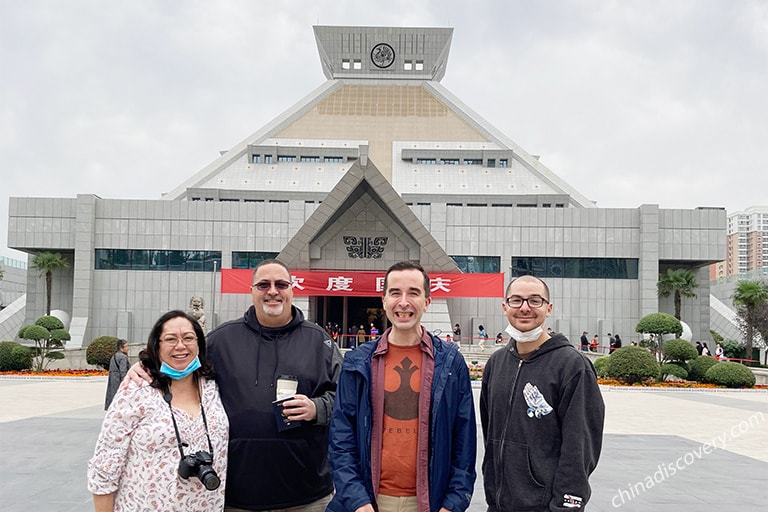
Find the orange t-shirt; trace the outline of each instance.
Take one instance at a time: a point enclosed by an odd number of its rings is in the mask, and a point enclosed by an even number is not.
[[[416,496],[416,466],[418,443],[418,422],[419,398],[421,387],[421,369],[422,351],[420,345],[404,347],[394,345],[390,343],[385,357],[384,410],[382,443],[381,476],[379,490],[381,494],[393,496]]]

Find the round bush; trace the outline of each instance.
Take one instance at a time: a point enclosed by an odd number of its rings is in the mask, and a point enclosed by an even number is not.
[[[665,342],[663,346],[663,353],[667,361],[686,361],[697,358],[698,354],[696,349],[689,341],[681,339],[674,339]]]
[[[733,362],[719,362],[706,371],[705,378],[706,381],[714,384],[731,388],[750,388],[754,386],[756,381],[755,376],[749,368],[739,363]]]
[[[44,327],[37,325],[30,325],[23,328],[22,329],[19,334],[19,337],[23,339],[32,340],[38,341],[48,339],[50,335],[50,331]]]
[[[32,351],[27,347],[21,345],[15,342],[8,341],[0,342],[0,371],[18,371],[31,369],[32,361]]]
[[[660,366],[652,354],[642,347],[634,346],[628,346],[619,349],[613,352],[608,359],[606,374],[610,378],[632,384],[650,379],[658,379],[660,375]]]
[[[671,375],[676,377],[680,379],[687,380],[689,372],[684,367],[679,364],[675,363],[666,363],[661,366],[661,370],[662,379],[666,379],[666,376]]]
[[[691,361],[689,371],[689,379],[698,382],[704,382],[705,375],[710,368],[719,362],[714,357],[708,356],[700,356]]]
[[[86,360],[88,364],[95,365],[107,370],[109,369],[109,364],[111,357],[115,354],[118,338],[111,336],[102,336],[94,339],[88,346],[86,350]]]
[[[604,356],[606,357],[601,357],[597,359],[593,362],[598,378],[608,378],[606,371],[608,362],[610,356]]]
[[[50,331],[57,329],[63,329],[64,325],[61,320],[53,316],[44,315],[36,320],[35,325],[43,327]]]

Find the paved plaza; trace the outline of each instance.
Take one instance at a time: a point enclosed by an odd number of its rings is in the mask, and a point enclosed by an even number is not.
[[[607,412],[604,446],[600,463],[592,478],[593,497],[586,509],[591,512],[620,511],[676,512],[765,511],[765,484],[768,473],[768,391],[646,390],[603,388]],[[107,379],[27,380],[0,378],[0,445],[2,449],[0,508],[5,512],[47,511],[52,512],[82,512],[94,510],[85,484],[86,464],[91,455],[103,416],[103,401]],[[476,512],[486,510],[480,477],[470,510]]]

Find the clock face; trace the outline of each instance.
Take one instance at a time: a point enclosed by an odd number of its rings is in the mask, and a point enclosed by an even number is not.
[[[395,53],[392,47],[385,43],[379,43],[374,46],[371,52],[371,60],[376,67],[383,68],[388,68],[394,61]]]

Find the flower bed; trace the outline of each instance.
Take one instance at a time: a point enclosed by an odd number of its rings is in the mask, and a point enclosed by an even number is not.
[[[57,370],[45,370],[41,372],[32,372],[31,370],[19,371],[6,371],[0,372],[0,376],[31,377],[92,377],[107,376],[109,371],[103,370]]]
[[[686,381],[678,381],[672,382],[668,381],[662,382],[650,381],[646,381],[630,385],[617,380],[598,378],[598,384],[609,386],[643,387],[675,388],[707,388],[714,389],[719,387],[709,383],[702,383]]]

